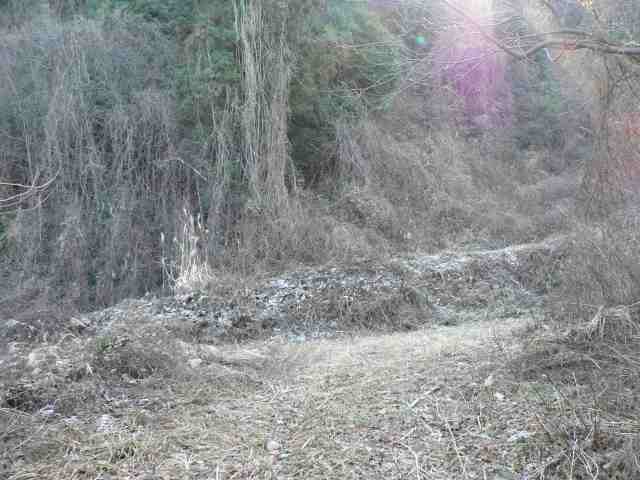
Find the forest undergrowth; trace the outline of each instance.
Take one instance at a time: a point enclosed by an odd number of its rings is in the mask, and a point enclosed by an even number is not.
[[[522,437],[507,441],[511,473],[491,469],[494,478],[639,478],[637,404],[640,286],[638,220],[638,70],[636,57],[577,48],[579,41],[521,60],[484,43],[486,35],[463,30],[467,17],[453,17],[447,2],[337,2],[251,0],[191,2],[50,0],[9,1],[0,5],[0,324],[52,331],[80,315],[146,296],[240,294],[257,279],[337,265],[355,269],[405,256],[480,251],[562,239],[562,252],[553,259],[533,252],[526,270],[513,277],[514,287],[534,290],[545,303],[527,329],[510,338],[515,347],[495,348],[485,366],[501,373],[493,378],[468,366],[449,399],[465,412],[477,400],[478,431],[431,399],[431,420],[414,415],[417,404],[393,417],[394,426],[413,425],[402,438],[364,434],[356,420],[350,432],[363,443],[340,443],[338,430],[327,423],[318,432],[335,443],[321,448],[314,436],[300,438],[308,410],[345,422],[341,395],[355,379],[332,385],[334,398],[321,400],[304,379],[295,384],[312,395],[297,397],[282,378],[265,383],[257,373],[222,363],[238,388],[248,388],[248,399],[269,407],[256,415],[283,415],[274,405],[280,391],[294,414],[284,422],[299,465],[282,457],[283,439],[229,446],[235,469],[215,478],[268,478],[275,458],[285,459],[285,479],[315,469],[359,475],[356,464],[375,463],[391,478],[452,478],[483,478],[501,454],[493,446],[469,456],[459,444],[461,432],[486,438],[482,402],[506,403],[504,391],[492,387],[495,378],[518,399],[506,410],[529,409],[534,424],[501,429]],[[164,451],[156,431],[148,437],[96,439],[91,451],[75,452],[93,466],[65,463],[57,479],[121,474],[127,462],[145,461]],[[76,427],[53,426],[5,401],[0,408],[2,442],[25,441],[34,429],[42,434],[34,448],[48,450],[55,458]],[[632,47],[637,40],[635,9],[602,0],[596,7],[579,4],[581,26]],[[127,351],[144,379],[169,368],[161,348],[145,351],[97,338],[96,349],[105,373],[124,367],[114,352]],[[565,25],[528,5],[495,38],[513,41],[526,29],[552,31]],[[189,452],[175,452],[175,463],[197,478],[197,432],[166,427],[191,446]],[[449,470],[438,472],[415,443],[417,431],[440,443]],[[34,449],[9,479],[42,475],[51,464],[35,462]],[[389,444],[392,460],[368,457],[373,441]],[[405,358],[387,365],[400,379],[402,362],[417,358],[408,351]],[[375,385],[386,413],[390,385]],[[466,71],[456,70],[470,58],[488,58]],[[421,360],[435,364],[449,357],[427,355]],[[321,453],[325,447],[337,454],[326,461]],[[364,393],[369,371],[364,372],[359,384]],[[375,311],[384,322],[387,307]],[[478,43],[467,49],[460,38]],[[200,407],[197,414],[206,424],[208,418]],[[488,304],[500,297],[487,292]],[[355,456],[338,457],[340,448]]]

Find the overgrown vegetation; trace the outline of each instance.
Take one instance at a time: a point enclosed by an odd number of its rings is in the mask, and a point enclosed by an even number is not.
[[[61,318],[153,292],[178,294],[215,289],[232,277],[234,288],[253,275],[312,265],[349,262],[450,248],[491,248],[536,241],[563,241],[562,255],[534,257],[518,281],[546,298],[545,319],[524,338],[524,353],[507,357],[511,380],[535,383],[540,401],[533,402],[548,440],[522,452],[522,460],[542,464],[537,478],[605,478],[614,471],[621,478],[638,478],[638,382],[640,274],[637,206],[640,177],[639,38],[637,2],[554,0],[540,4],[473,1],[461,10],[455,2],[304,0],[0,0],[0,318],[31,325],[46,339]],[[106,378],[113,374],[141,380],[172,368],[160,342],[145,356],[143,345],[115,347],[109,335],[98,337],[95,357],[86,364]],[[366,317],[398,315],[395,299],[376,298],[362,308],[340,298],[330,300]],[[33,406],[38,393],[25,388],[11,394]]]
[[[8,257],[21,270],[21,284],[32,278],[47,279],[37,287],[76,285],[77,294],[70,302],[84,308],[158,288],[162,275],[160,257],[177,255],[173,240],[181,229],[176,220],[185,208],[207,225],[200,243],[208,263],[231,266],[241,250],[252,255],[245,265],[277,264],[309,236],[306,208],[311,207],[298,196],[297,185],[337,182],[335,121],[381,106],[396,86],[398,57],[385,26],[362,5],[300,1],[289,7],[251,2],[108,2],[77,5],[60,2],[50,6],[51,15],[15,20],[3,49],[3,131],[6,143],[2,193],[9,199],[5,210],[19,213],[11,220],[21,252]],[[297,260],[325,260],[331,247],[327,242],[320,249],[292,255]],[[5,8],[16,15],[24,10],[12,4]],[[63,13],[71,8],[76,17]]]

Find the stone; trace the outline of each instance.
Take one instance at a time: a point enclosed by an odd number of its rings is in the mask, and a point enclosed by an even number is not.
[[[202,359],[198,358],[193,358],[189,360],[188,363],[191,368],[196,369],[202,365],[203,361]]]
[[[69,321],[69,328],[73,331],[77,333],[81,333],[85,331],[88,327],[88,324],[79,319],[75,317],[71,317]]]
[[[520,431],[515,433],[509,437],[508,442],[513,443],[514,443],[525,440],[531,437],[531,433],[530,433],[526,431]]]
[[[485,379],[484,383],[484,387],[487,388],[491,387],[495,382],[494,376],[495,375],[491,374]]]
[[[107,414],[102,414],[96,421],[96,431],[100,433],[112,433],[116,429],[115,420],[112,416]]]
[[[4,338],[8,341],[23,341],[31,338],[35,336],[37,332],[36,328],[32,326],[14,319],[10,319],[6,320],[0,320],[0,338]]]
[[[266,444],[266,450],[272,453],[279,451],[281,447],[280,443],[274,440],[269,440]]]

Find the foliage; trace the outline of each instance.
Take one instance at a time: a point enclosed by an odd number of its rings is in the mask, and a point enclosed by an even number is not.
[[[131,0],[126,4],[126,8],[133,13],[140,14],[148,21],[155,21],[164,26],[170,28],[174,28],[178,25],[191,22],[193,19],[195,8],[195,0],[165,0],[161,1],[155,0]]]
[[[175,33],[181,54],[177,65],[176,80],[180,119],[184,129],[191,129],[196,139],[205,139],[210,135],[213,125],[214,112],[224,107],[229,91],[237,88],[240,81],[240,72],[237,60],[237,34],[235,28],[233,2],[206,2],[191,10],[189,14],[190,20],[177,26]]]
[[[56,179],[45,195],[47,202],[39,203],[37,198],[24,204],[16,219],[20,231],[19,274],[26,278],[36,275],[79,292],[74,301],[80,305],[108,303],[124,295],[138,294],[155,285],[161,271],[151,258],[154,240],[164,229],[169,235],[174,227],[174,212],[183,196],[194,190],[192,172],[166,156],[175,138],[173,70],[174,48],[162,33],[152,25],[133,18],[110,17],[101,22],[84,20],[44,26],[36,33],[22,32],[4,46],[0,85],[16,85],[16,90],[0,87],[0,130],[17,140],[6,144],[3,177],[28,185],[36,171],[39,178]]]
[[[0,176],[28,185],[36,174],[41,179],[55,178],[43,204],[33,196],[16,217],[21,248],[17,253],[18,281],[34,276],[64,287],[65,295],[78,306],[109,303],[126,295],[137,295],[162,283],[159,237],[173,238],[178,227],[176,220],[184,207],[205,219],[223,204],[232,209],[221,211],[231,229],[253,184],[283,183],[293,172],[286,160],[289,140],[298,154],[297,170],[311,176],[321,171],[317,157],[302,156],[305,139],[296,127],[302,120],[312,122],[325,133],[313,141],[320,147],[333,141],[335,118],[355,115],[367,108],[377,107],[394,89],[396,58],[384,26],[362,6],[334,1],[299,0],[276,10],[264,6],[260,29],[271,42],[284,40],[279,53],[247,50],[261,45],[252,38],[241,45],[236,14],[245,15],[229,1],[213,0],[205,2],[92,0],[87,2],[62,2],[59,18],[22,31],[2,47],[3,62],[0,71],[0,130],[6,137]],[[245,154],[258,144],[244,141],[253,125],[248,120],[253,100],[267,106],[254,111],[262,146],[254,152],[258,175],[249,181]],[[250,92],[246,87],[250,72],[244,63],[250,53],[265,71],[255,76],[262,88]],[[301,214],[286,220],[292,240]],[[272,244],[290,245],[274,227]],[[293,75],[272,75],[266,65],[277,65],[278,71],[291,71]],[[369,44],[384,39],[379,47],[356,48],[353,44]],[[251,203],[242,215],[252,219]],[[82,10],[63,10],[73,4]]]
[[[560,113],[568,108],[567,100],[563,98],[558,80],[556,79],[551,65],[543,52],[539,52],[537,61],[525,67],[520,63],[512,63],[510,67],[512,89],[514,98],[514,111],[516,118],[515,140],[520,148],[541,147],[556,148],[561,147],[563,129],[560,123]]]
[[[408,241],[404,223],[418,229],[429,245],[490,223],[484,218],[469,228],[471,207],[485,190],[484,175],[495,190],[508,190],[512,180],[498,161],[477,161],[478,155],[495,160],[497,148],[478,148],[449,132],[431,130],[426,140],[424,124],[436,125],[427,108],[435,96],[397,98],[403,44],[398,26],[393,34],[383,10],[369,9],[366,3],[337,0],[256,1],[91,0],[86,3],[87,15],[44,22],[24,31],[2,52],[8,60],[0,71],[0,130],[18,141],[6,141],[1,176],[28,185],[36,171],[41,179],[58,175],[44,205],[28,201],[18,218],[21,272],[75,288],[82,306],[107,303],[157,287],[162,281],[162,257],[170,263],[181,256],[173,237],[179,237],[181,212],[203,221],[196,266],[229,265],[228,258],[240,252],[246,265],[294,260],[323,259],[334,246],[334,230],[345,232],[346,243]],[[354,208],[362,232],[333,228],[330,206],[300,199],[300,179],[316,193],[340,196],[356,183],[364,189],[352,195],[371,195],[372,210]],[[261,8],[249,26],[243,4]],[[396,125],[377,124],[384,115],[401,121]],[[548,116],[552,116],[555,99],[551,88]],[[420,32],[430,45],[435,34]],[[342,213],[349,224],[348,206]]]
[[[0,0],[0,28],[9,27],[18,27],[38,13],[42,2],[39,0]]]
[[[356,2],[305,0],[290,1],[283,13],[289,49],[296,66],[291,83],[289,137],[296,167],[309,179],[322,172],[322,157],[335,138],[334,120],[338,117],[360,115],[363,109],[380,108],[394,90],[399,70],[399,53],[393,37],[375,14],[369,11],[366,5]],[[226,100],[228,91],[237,89],[240,77],[234,3],[227,0],[212,0],[197,3],[193,2],[146,0],[134,0],[128,3],[128,11],[142,15],[145,19],[160,23],[166,33],[176,37],[182,52],[177,69],[177,89],[183,126],[193,132],[199,140],[207,137],[212,128],[213,110],[221,108]],[[269,5],[269,28],[280,28],[273,13],[277,5]]]
[[[331,168],[332,147],[335,137],[335,119],[360,118],[364,111],[383,107],[396,87],[400,69],[399,47],[395,39],[375,14],[368,11],[365,4],[352,2],[328,1],[322,14],[317,11],[306,16],[309,20],[293,31],[295,50],[300,59],[297,71],[292,82],[290,136],[294,161],[308,182],[314,182]],[[291,18],[299,18],[297,13]]]
[[[385,106],[396,85],[400,68],[398,44],[376,13],[370,10],[365,3],[336,0],[294,0],[281,9],[277,2],[267,2],[270,13],[269,28],[280,28],[273,12],[280,10],[295,68],[291,83],[289,137],[297,170],[309,181],[329,172],[334,149],[336,118],[359,117],[363,111]],[[240,82],[235,2],[226,0],[88,0],[58,0],[67,13],[75,7],[74,13],[89,13],[94,16],[108,15],[118,11],[141,16],[145,21],[157,23],[165,35],[177,42],[179,54],[175,68],[179,118],[184,132],[190,132],[194,140],[205,141],[213,127],[213,111],[223,107],[229,90],[236,90]]]

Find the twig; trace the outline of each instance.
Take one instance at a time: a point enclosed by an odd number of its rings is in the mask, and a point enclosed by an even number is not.
[[[447,0],[441,0],[443,4],[462,17],[476,28],[482,37],[509,55],[520,60],[525,60],[532,57],[535,53],[546,48],[562,48],[566,49],[568,47],[572,50],[586,49],[606,54],[621,55],[629,57],[640,57],[640,47],[633,46],[631,47],[611,42],[606,39],[599,38],[592,34],[580,31],[570,31],[571,35],[582,37],[581,39],[575,39],[568,41],[565,39],[552,39],[543,41],[522,52],[516,50],[502,42],[489,33],[475,20],[461,8],[451,1]],[[566,35],[570,32],[562,32]]]
[[[414,457],[416,472],[416,479],[421,480],[421,475],[420,473],[421,469],[419,459],[419,455],[412,449],[410,445],[404,443],[400,443],[400,445],[406,448]]]
[[[462,472],[465,479],[467,479],[468,475],[464,461],[456,440],[455,436],[451,427],[450,423],[447,418],[441,415],[438,402],[436,402],[436,412],[439,418],[444,422],[451,437],[453,446]]]

